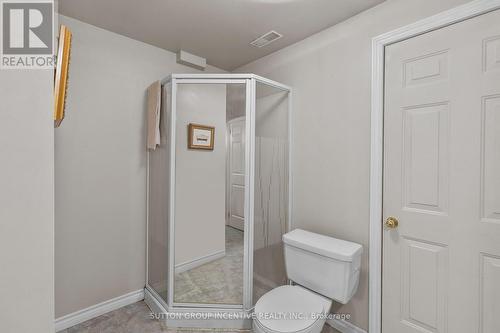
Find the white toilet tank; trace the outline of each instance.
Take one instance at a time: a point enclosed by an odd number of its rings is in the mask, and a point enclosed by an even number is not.
[[[283,234],[285,263],[288,278],[300,285],[329,298],[344,304],[348,303],[356,291],[359,283],[360,267],[361,255],[363,250],[362,245],[314,233],[299,229],[296,229],[284,235]]]

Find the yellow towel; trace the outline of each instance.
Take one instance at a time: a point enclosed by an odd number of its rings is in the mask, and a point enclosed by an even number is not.
[[[161,85],[159,81],[157,81],[148,86],[147,97],[147,114],[148,120],[147,143],[147,148],[150,149],[155,150],[158,144],[160,146],[160,119],[161,97]]]

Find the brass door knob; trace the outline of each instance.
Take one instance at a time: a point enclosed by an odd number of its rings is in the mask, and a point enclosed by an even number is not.
[[[385,222],[385,227],[387,227],[389,229],[396,229],[398,227],[399,223],[397,219],[397,218],[390,216],[390,218],[389,216]]]

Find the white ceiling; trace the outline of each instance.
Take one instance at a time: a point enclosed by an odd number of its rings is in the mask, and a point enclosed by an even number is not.
[[[63,14],[102,28],[175,52],[182,49],[205,58],[209,64],[228,70],[232,70],[238,67],[298,41],[348,18],[385,0],[59,0],[59,12]],[[264,48],[258,48],[248,45],[252,40],[271,30],[275,30],[285,36]]]

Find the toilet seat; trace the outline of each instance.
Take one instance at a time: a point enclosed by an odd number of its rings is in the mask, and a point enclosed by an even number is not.
[[[275,288],[264,295],[257,301],[254,311],[255,316],[254,323],[257,327],[253,327],[257,331],[272,333],[315,332],[321,330],[325,320],[321,315],[327,314],[330,310],[331,300],[324,297],[297,285],[293,286],[288,285]],[[292,317],[292,314],[299,314],[300,317]]]

